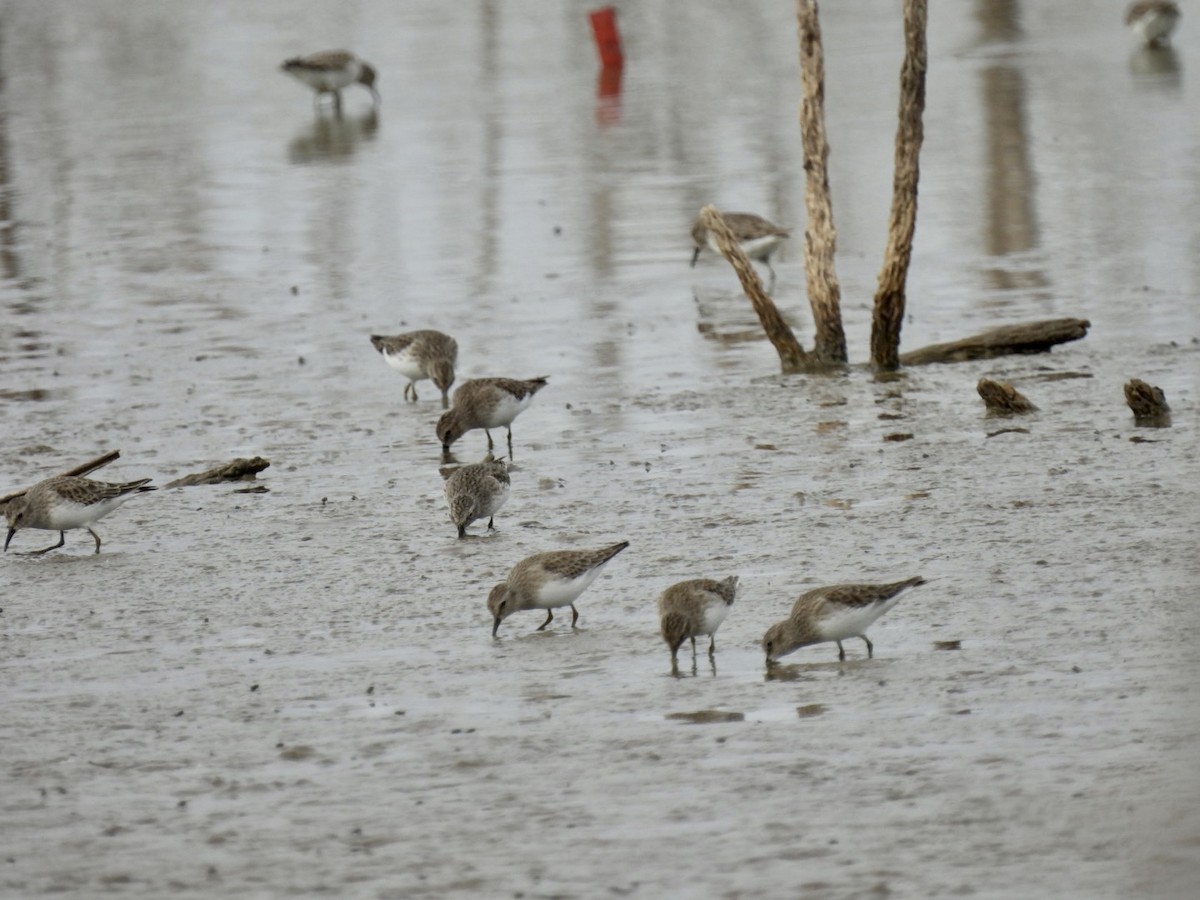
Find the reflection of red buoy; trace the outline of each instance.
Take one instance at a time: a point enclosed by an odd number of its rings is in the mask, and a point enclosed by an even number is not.
[[[623,56],[620,38],[616,22],[616,11],[614,7],[608,6],[590,12],[589,16],[594,36],[601,62],[604,67],[619,67],[623,65]]]

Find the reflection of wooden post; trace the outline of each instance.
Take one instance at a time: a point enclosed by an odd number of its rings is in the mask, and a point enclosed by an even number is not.
[[[923,139],[923,112],[925,99],[926,51],[926,0],[904,0],[904,23],[906,50],[901,75],[898,130],[896,136],[893,196],[885,258],[875,299],[871,341],[871,362],[877,369],[895,369],[899,367],[898,347],[905,306],[905,288],[916,221],[920,150]]]
[[[797,0],[797,12],[803,97],[800,112],[800,121],[806,178],[807,225],[804,246],[807,289],[815,323],[814,355],[821,364],[842,364],[848,360],[840,313],[840,288],[835,269],[836,231],[833,222],[827,167],[829,149],[824,128],[824,78],[823,53],[816,0]]]
[[[720,251],[731,264],[738,276],[744,291],[759,318],[766,334],[778,353],[784,374],[806,371],[810,368],[807,355],[782,317],[774,303],[764,292],[761,281],[719,212],[711,205],[707,205],[700,212],[700,220],[712,236]]]

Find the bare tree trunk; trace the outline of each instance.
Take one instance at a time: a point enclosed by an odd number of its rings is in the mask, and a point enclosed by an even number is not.
[[[927,61],[926,44],[927,0],[904,0],[904,23],[906,50],[901,75],[898,128],[895,141],[895,163],[892,204],[884,265],[879,277],[879,285],[875,298],[870,348],[872,364],[878,369],[893,370],[899,367],[899,344],[906,299],[905,291],[917,213],[920,150],[923,142],[923,118]]]
[[[700,220],[712,236],[721,252],[734,268],[767,336],[779,355],[783,372],[788,374],[807,371],[811,368],[810,360],[773,302],[765,293],[761,281],[719,212],[711,205],[707,205],[700,212]]]
[[[829,149],[824,126],[824,76],[823,53],[816,0],[797,0],[797,13],[803,98],[801,103],[800,120],[806,177],[806,194],[807,224],[804,247],[807,288],[815,323],[814,356],[817,362],[827,365],[841,365],[847,362],[846,344],[840,313],[840,288],[834,264],[836,233],[833,220],[827,168]]]

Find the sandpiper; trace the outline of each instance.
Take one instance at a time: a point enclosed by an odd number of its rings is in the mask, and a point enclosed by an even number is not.
[[[1126,13],[1126,24],[1138,37],[1146,47],[1163,47],[1167,45],[1181,15],[1178,5],[1170,0],[1141,0],[1130,5]]]
[[[466,538],[466,527],[473,522],[484,518],[488,519],[488,530],[494,530],[494,515],[507,501],[510,491],[510,479],[507,465],[502,459],[496,461],[490,453],[482,462],[463,466],[453,469],[443,469],[442,473],[445,478],[444,490],[452,522],[457,526],[459,538]]]
[[[289,59],[282,63],[281,69],[315,90],[314,105],[324,93],[333,94],[335,111],[341,111],[340,90],[354,83],[360,83],[371,92],[375,106],[380,103],[380,95],[374,86],[377,76],[376,70],[369,64],[347,51],[339,50],[318,52]]]
[[[517,563],[508,573],[506,581],[493,587],[486,602],[493,617],[493,638],[504,619],[516,612],[527,609],[545,609],[548,615],[537,631],[544,630],[553,619],[552,609],[570,605],[572,612],[572,629],[579,617],[573,603],[587,587],[594,581],[605,564],[629,545],[626,540],[598,550],[583,550],[553,551],[536,554]]]
[[[114,510],[137,493],[156,490],[155,486],[148,486],[149,478],[127,483],[107,483],[76,476],[61,475],[43,480],[6,504],[5,513],[9,526],[4,548],[5,552],[17,530],[25,528],[60,531],[60,538],[57,544],[31,553],[38,555],[63,546],[65,542],[65,530],[84,527],[95,540],[95,553],[100,553],[101,539],[90,525]]]
[[[843,584],[816,588],[801,595],[796,601],[788,618],[768,628],[762,642],[768,664],[804,646],[830,641],[837,642],[840,661],[846,658],[841,641],[851,637],[859,637],[866,643],[869,658],[873,656],[873,645],[865,634],[866,628],[895,605],[904,589],[924,584],[925,580],[919,576],[903,581],[886,584]]]
[[[693,658],[696,653],[696,636],[710,635],[709,656],[715,655],[715,633],[728,614],[735,598],[738,576],[732,576],[720,581],[709,579],[697,579],[680,582],[667,588],[658,598],[658,609],[661,621],[661,633],[671,652],[673,665],[677,662],[677,652],[685,639],[691,638]]]
[[[752,260],[759,260],[767,266],[772,287],[775,280],[775,273],[770,263],[770,256],[789,236],[790,232],[755,214],[731,212],[721,214],[746,256]],[[691,232],[694,248],[691,265],[695,266],[701,252],[706,246],[716,253],[720,253],[714,239],[700,218],[696,219]]]
[[[482,428],[487,435],[489,452],[495,448],[489,429],[503,426],[507,427],[508,459],[513,460],[511,423],[531,402],[535,394],[547,384],[546,376],[527,380],[503,378],[483,378],[466,380],[454,391],[452,407],[442,415],[436,427],[436,433],[443,446],[443,453],[448,455],[451,445],[470,430]]]
[[[455,379],[455,365],[457,361],[457,343],[452,337],[435,330],[421,330],[392,336],[370,335],[371,342],[389,366],[398,371],[408,379],[404,392],[404,398],[417,402],[416,381],[430,379],[441,392],[443,410],[449,407],[448,392]]]

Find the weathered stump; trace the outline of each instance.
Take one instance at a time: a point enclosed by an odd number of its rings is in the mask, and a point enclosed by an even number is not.
[[[1164,392],[1159,387],[1151,385],[1139,379],[1134,378],[1124,385],[1124,392],[1127,404],[1134,413],[1136,425],[1147,427],[1165,427],[1171,425],[1170,409],[1166,401]]]
[[[993,381],[988,379],[980,379],[977,385],[977,391],[985,403],[989,415],[1011,415],[1031,412],[1037,409],[1028,399],[1014,388],[1011,384]]]

